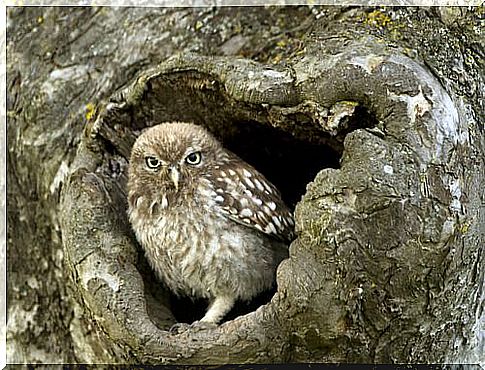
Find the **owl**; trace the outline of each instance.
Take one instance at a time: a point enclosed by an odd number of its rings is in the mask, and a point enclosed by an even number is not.
[[[230,151],[224,148],[214,136],[201,126],[189,123],[174,122],[161,124],[148,129],[139,136],[132,148],[128,178],[128,216],[137,239],[143,248],[148,262],[160,280],[176,295],[209,299],[209,306],[203,318],[195,323],[217,324],[238,300],[249,300],[274,284],[276,267],[288,254],[288,245],[293,237],[294,223],[291,211],[284,203],[278,190],[257,170]]]

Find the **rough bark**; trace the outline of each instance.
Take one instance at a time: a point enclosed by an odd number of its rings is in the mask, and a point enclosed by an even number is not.
[[[483,194],[485,141],[483,44],[479,42],[481,10],[448,8],[418,9],[302,8],[150,9],[69,8],[9,9],[8,36],[8,338],[9,362],[132,362],[157,363],[330,362],[479,362],[484,343],[480,328],[484,321],[484,237]],[[276,292],[257,309],[210,330],[172,335],[166,331],[182,314],[153,277],[132,234],[125,213],[126,165],[132,142],[143,127],[170,120],[194,121],[208,127],[230,148],[257,167],[276,184],[295,211],[298,238],[290,246],[290,257],[279,266]],[[188,303],[187,315],[195,315],[196,303]]]

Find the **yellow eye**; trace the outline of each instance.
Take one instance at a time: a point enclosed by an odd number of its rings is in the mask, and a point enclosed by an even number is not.
[[[201,152],[197,151],[197,152],[190,153],[185,159],[185,162],[188,164],[192,165],[196,165],[200,164],[202,157]]]
[[[157,169],[160,167],[161,163],[161,161],[160,160],[156,158],[151,156],[147,156],[146,158],[145,156],[145,160],[148,168],[153,169]]]

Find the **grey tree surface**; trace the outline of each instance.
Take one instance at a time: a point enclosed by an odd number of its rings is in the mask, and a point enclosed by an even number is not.
[[[7,340],[8,362],[161,363],[167,364],[321,362],[412,363],[484,363],[484,164],[485,148],[483,14],[482,8],[430,8],[282,7],[177,9],[53,8],[9,8],[7,29],[8,187],[8,325]],[[167,329],[176,322],[177,310],[148,267],[127,222],[125,193],[127,159],[134,139],[144,127],[169,120],[194,121],[205,125],[231,149],[259,169],[280,188],[286,201],[295,207],[297,237],[290,246],[290,257],[279,266],[276,289],[258,308],[225,323],[213,330],[168,334]]]

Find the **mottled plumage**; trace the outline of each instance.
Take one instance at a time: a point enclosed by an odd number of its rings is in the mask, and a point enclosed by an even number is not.
[[[277,189],[261,174],[251,166],[226,149],[203,127],[186,123],[165,123],[148,129],[137,139],[133,147],[130,162],[128,188],[129,217],[138,240],[145,250],[148,261],[161,280],[176,294],[208,298],[211,304],[201,322],[218,323],[232,307],[237,299],[248,300],[273,285],[277,264],[287,256],[287,246],[293,236],[293,219],[290,211],[283,202]]]

